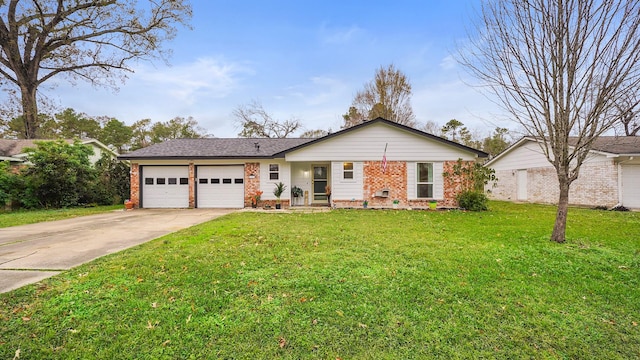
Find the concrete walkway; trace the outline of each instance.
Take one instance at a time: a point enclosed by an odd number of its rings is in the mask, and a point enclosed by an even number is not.
[[[36,282],[95,259],[148,241],[178,230],[204,222],[235,211],[231,209],[141,209],[132,211],[119,211],[70,219],[5,228],[0,228],[0,294]]]

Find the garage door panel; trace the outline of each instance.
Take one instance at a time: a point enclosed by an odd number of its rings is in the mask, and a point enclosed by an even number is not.
[[[198,166],[197,171],[197,207],[202,208],[240,208],[244,207],[244,166],[239,165],[233,166]]]
[[[623,206],[631,208],[640,208],[640,165],[622,165],[622,190]]]
[[[188,166],[143,166],[142,171],[143,182],[142,197],[142,207],[147,208],[187,208],[189,204]]]

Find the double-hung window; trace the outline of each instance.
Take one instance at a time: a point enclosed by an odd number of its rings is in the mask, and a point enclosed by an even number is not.
[[[433,163],[417,163],[416,173],[417,177],[416,181],[417,191],[417,198],[433,198]]]
[[[279,164],[269,164],[269,180],[279,180]]]
[[[354,166],[353,162],[344,162],[343,165],[343,179],[346,180],[353,180],[354,178]]]

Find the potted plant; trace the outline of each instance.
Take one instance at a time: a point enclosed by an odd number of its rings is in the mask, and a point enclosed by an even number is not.
[[[257,190],[254,195],[251,196],[251,202],[252,208],[257,208],[259,202],[263,193],[262,191],[258,190]]]
[[[363,208],[365,208],[365,210],[368,206],[368,202],[369,201],[365,200],[363,202]]]
[[[277,198],[276,203],[276,209],[281,209],[281,202],[280,198],[286,189],[286,187],[284,183],[280,182],[278,183],[277,183],[273,193],[276,197]]]
[[[292,198],[293,196],[294,200],[299,198],[303,196],[303,194],[304,194],[302,189],[296,186],[293,186],[291,190]]]
[[[130,199],[126,199],[124,203],[125,207],[126,210],[130,210],[133,209],[134,205],[134,204]]]
[[[393,202],[393,208],[396,209],[398,208],[400,201],[398,199],[394,199]]]
[[[437,201],[435,200],[430,200],[429,203],[429,208],[432,210],[436,210],[437,208]]]

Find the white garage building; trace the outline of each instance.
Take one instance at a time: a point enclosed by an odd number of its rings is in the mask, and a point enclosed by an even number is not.
[[[640,137],[623,137],[605,136],[599,138],[594,144],[591,152],[581,168],[578,179],[572,183],[569,198],[570,203],[575,205],[612,207],[619,205],[634,209],[640,209]],[[491,199],[540,203],[557,203],[559,191],[556,172],[543,153],[539,143],[535,138],[525,137],[487,163],[486,166],[495,169],[498,180],[495,187],[489,186]]]

